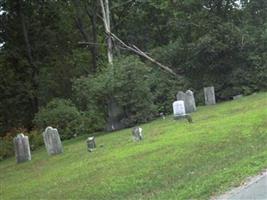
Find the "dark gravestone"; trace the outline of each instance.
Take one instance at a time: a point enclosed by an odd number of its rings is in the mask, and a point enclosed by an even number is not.
[[[29,141],[28,136],[24,136],[24,134],[20,133],[22,134],[18,134],[13,140],[15,152],[15,155],[17,163],[19,163],[31,160],[31,155]]]
[[[43,133],[43,137],[46,148],[49,155],[53,155],[63,153],[63,148],[58,131],[57,129],[51,127],[47,127]]]
[[[92,153],[93,149],[97,148],[96,147],[95,137],[88,137],[87,141],[86,139],[87,149],[90,153],[91,151]]]
[[[212,105],[216,104],[215,93],[214,87],[212,86],[210,87],[206,87],[204,88],[204,92],[205,104],[208,105]]]

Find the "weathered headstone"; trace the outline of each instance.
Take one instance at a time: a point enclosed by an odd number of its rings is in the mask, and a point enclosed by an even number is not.
[[[242,94],[238,94],[240,95],[233,96],[233,100],[236,100],[242,98],[244,96]]]
[[[184,101],[185,111],[187,113],[195,112],[196,111],[196,107],[195,102],[194,94],[191,90],[187,90],[185,93],[181,91],[178,92],[176,96],[177,100],[180,101]]]
[[[192,121],[192,117],[188,114],[186,114],[185,110],[184,101],[175,101],[173,104],[173,109],[174,119],[179,119],[186,118],[190,124],[191,123],[194,121]]]
[[[142,129],[143,131],[143,129],[139,127],[134,127],[132,130],[132,134],[133,138],[135,141],[139,141],[143,139]]]
[[[210,87],[206,87],[204,88],[204,92],[205,104],[208,105],[212,105],[216,104],[215,93],[214,87],[212,86]]]
[[[87,141],[86,139],[87,146],[87,150],[90,152],[92,152],[94,148],[95,150],[96,146],[95,137],[88,137]]]
[[[164,121],[166,119],[165,115],[162,111],[160,114],[160,116]]]
[[[49,155],[51,155],[63,153],[63,148],[58,131],[56,128],[48,127],[47,127],[43,133],[43,137],[46,148]]]
[[[31,160],[31,155],[29,141],[28,136],[24,136],[24,134],[20,133],[22,134],[18,134],[13,140],[15,152],[15,155],[17,163],[25,162],[26,161]]]
[[[191,90],[187,90],[185,94],[185,107],[186,113],[191,113],[196,111],[196,106],[195,101],[194,94]]]
[[[173,102],[173,111],[174,117],[181,116],[185,115],[186,114],[185,110],[184,101],[180,100],[178,101]]]

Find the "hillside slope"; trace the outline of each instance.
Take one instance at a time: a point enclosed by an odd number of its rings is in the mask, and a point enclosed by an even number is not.
[[[109,134],[98,135],[96,139],[98,147],[94,152],[88,153],[86,147],[85,136],[72,140],[64,142],[64,153],[56,156],[48,156],[44,148],[32,153],[32,161],[17,165],[13,157],[0,163],[1,199],[98,199],[207,199],[216,194],[226,191],[229,187],[240,184],[245,177],[255,174],[267,167],[267,93],[262,93],[233,101],[222,103],[215,106],[198,107],[198,111],[192,115],[195,123],[189,124],[184,120],[174,121],[170,115],[166,120],[159,119],[141,126],[144,130],[144,140],[140,142],[133,142],[131,138],[131,130],[127,129]]]

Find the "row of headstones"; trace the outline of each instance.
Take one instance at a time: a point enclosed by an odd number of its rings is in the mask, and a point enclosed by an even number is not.
[[[177,100],[173,104],[174,116],[178,118],[182,117],[186,117],[190,123],[193,119],[188,115],[186,113],[196,112],[196,106],[193,92],[189,90],[184,93],[180,91],[177,95]],[[43,133],[43,137],[46,149],[49,155],[59,154],[63,152],[63,148],[58,131],[57,129],[51,127],[47,127]],[[20,134],[14,138],[14,144],[16,159],[18,163],[26,161],[31,160],[31,155],[29,141],[28,136],[24,136],[24,134]],[[216,103],[215,96],[214,87],[204,87],[205,105],[211,105]],[[134,140],[138,141],[143,139],[142,128],[134,127],[132,133]],[[90,137],[86,140],[87,144],[88,151],[92,151],[96,146],[94,137]]]
[[[43,137],[46,149],[49,155],[53,155],[63,153],[63,148],[58,130],[56,128],[48,127],[47,127],[43,133]],[[14,144],[16,161],[19,163],[31,160],[31,154],[29,140],[27,135],[26,137],[23,133],[16,135],[18,136],[13,139]],[[135,141],[139,141],[143,139],[142,131],[143,129],[139,127],[134,127],[132,130],[132,134],[133,138]],[[88,152],[92,152],[96,147],[95,137],[89,137],[86,141],[87,147]]]
[[[173,107],[174,117],[176,118],[185,117],[189,118],[188,112],[189,113],[191,113],[196,111],[196,105],[195,101],[194,94],[191,90],[188,90],[184,93],[183,91],[179,91],[176,97],[177,99],[178,100],[173,103]],[[212,105],[216,104],[215,93],[214,87],[212,86],[210,87],[206,87],[204,88],[204,92],[205,104],[208,105]]]
[[[43,133],[43,138],[45,145],[47,151],[49,155],[59,154],[63,152],[63,147],[61,143],[60,137],[57,129],[51,127],[47,127]],[[31,154],[29,141],[28,136],[26,136],[22,133],[20,134],[18,134],[13,140],[15,152],[15,155],[17,163],[25,162],[26,161],[31,160]]]

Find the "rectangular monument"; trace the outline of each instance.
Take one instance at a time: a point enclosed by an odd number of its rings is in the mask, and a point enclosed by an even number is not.
[[[51,127],[47,127],[43,133],[43,137],[46,148],[49,155],[59,154],[63,152],[63,147],[61,143],[60,137],[57,129]]]
[[[210,87],[204,87],[204,91],[205,105],[212,105],[216,104],[215,93],[214,87],[212,86]]]
[[[18,134],[13,140],[15,152],[15,155],[17,163],[19,163],[31,160],[31,155],[29,141],[28,136],[24,136],[24,134],[20,133],[22,134]]]

